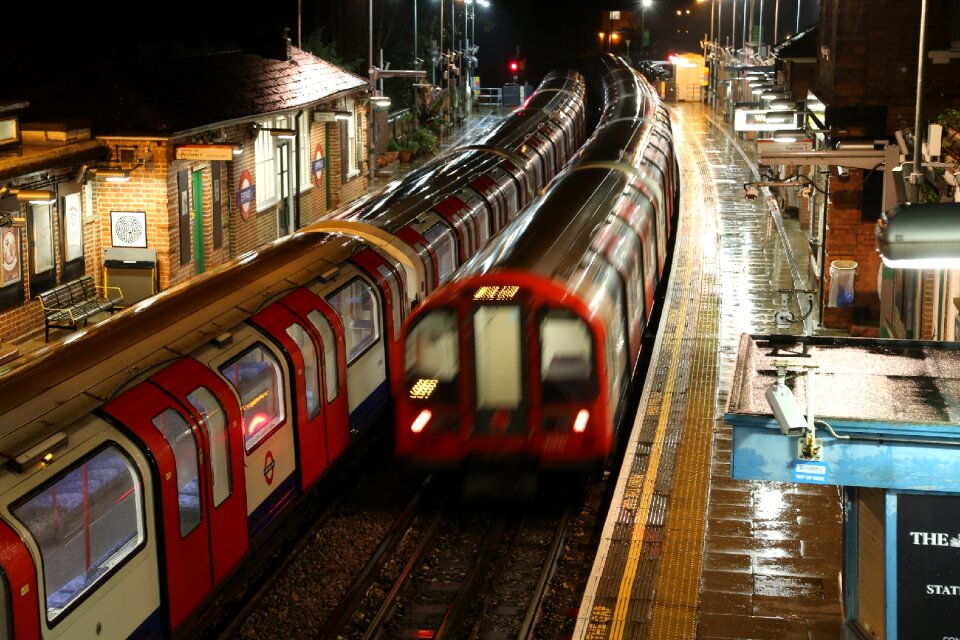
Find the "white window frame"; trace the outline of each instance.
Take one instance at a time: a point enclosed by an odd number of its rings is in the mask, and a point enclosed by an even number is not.
[[[345,155],[348,160],[347,180],[353,178],[359,175],[360,171],[357,160],[358,156],[358,143],[356,135],[359,119],[356,112],[356,102],[352,99],[348,97],[345,101],[347,110],[350,114],[350,118],[346,123],[347,139],[344,141],[346,148],[341,150],[341,157]]]
[[[258,132],[255,142],[255,152],[256,208],[258,212],[274,205],[278,202],[279,198],[276,186],[276,146],[274,138],[269,131],[263,130],[274,126],[272,120],[266,120],[258,123],[262,127]]]

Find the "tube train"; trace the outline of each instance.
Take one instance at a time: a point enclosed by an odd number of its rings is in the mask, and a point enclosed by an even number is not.
[[[388,404],[388,355],[413,304],[431,291],[533,198],[582,143],[586,126],[583,76],[573,72],[548,75],[528,102],[474,144],[452,152],[337,215],[146,300],[23,361],[0,377],[0,637],[27,640],[46,638],[156,638],[186,634],[243,561],[270,539],[282,519]]]
[[[602,465],[614,449],[616,432],[639,361],[644,333],[658,299],[655,293],[664,273],[679,208],[679,174],[668,112],[651,85],[638,73],[608,58],[605,80],[606,108],[592,136],[551,186],[495,239],[420,305],[406,322],[392,377],[395,401],[395,452],[398,458],[426,468],[476,468],[514,464],[519,468],[590,470]]]

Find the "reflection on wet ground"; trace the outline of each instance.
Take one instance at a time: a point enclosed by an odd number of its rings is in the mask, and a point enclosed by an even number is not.
[[[730,478],[731,430],[720,417],[716,422],[701,587],[698,638],[839,638],[842,619],[840,599],[841,517],[839,488],[808,485],[735,481]],[[727,402],[739,335],[745,333],[778,333],[773,318],[777,289],[808,285],[793,279],[788,255],[784,250],[765,200],[745,200],[742,183],[758,179],[745,160],[756,161],[755,143],[740,140],[716,111],[699,104],[675,104],[686,145],[696,140],[697,151],[705,154],[717,196],[716,203],[687,203],[683,205],[715,208],[718,249],[716,268],[722,299],[721,306],[717,385],[717,415],[721,417]],[[807,240],[796,219],[782,221],[800,268],[793,271],[804,278]]]

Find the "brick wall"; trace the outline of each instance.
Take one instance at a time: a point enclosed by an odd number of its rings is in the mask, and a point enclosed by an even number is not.
[[[863,170],[850,170],[848,179],[842,181],[836,176],[832,176],[829,184],[830,202],[827,217],[827,226],[824,295],[828,295],[830,288],[830,263],[836,260],[852,260],[858,263],[854,286],[854,301],[852,306],[840,307],[824,307],[823,326],[850,331],[855,326],[854,332],[870,333],[879,326],[880,303],[877,288],[877,276],[880,266],[880,259],[875,240],[875,220],[861,221]]]

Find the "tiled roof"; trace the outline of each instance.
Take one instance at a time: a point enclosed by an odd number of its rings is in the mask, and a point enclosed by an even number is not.
[[[29,100],[30,108],[21,115],[24,121],[86,118],[92,122],[94,136],[131,135],[170,136],[227,122],[300,107],[367,86],[367,80],[292,46],[290,60],[283,60],[237,51],[169,60],[131,60],[84,67],[82,72],[55,79],[45,76],[43,86],[29,87],[18,94]]]

